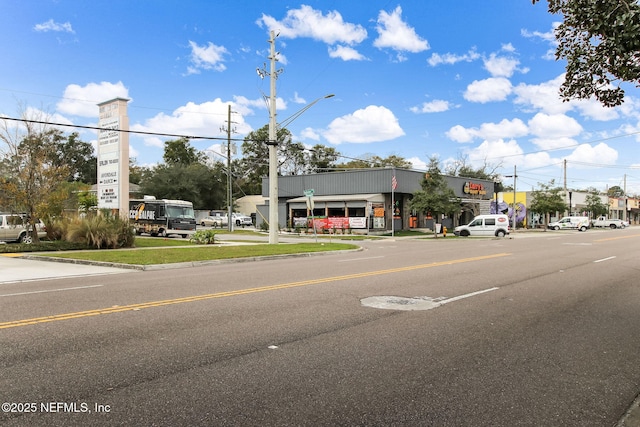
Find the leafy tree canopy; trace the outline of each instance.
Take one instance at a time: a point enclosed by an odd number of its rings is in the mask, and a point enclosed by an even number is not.
[[[624,101],[624,91],[620,86],[622,82],[631,82],[638,85],[640,81],[640,6],[636,0],[547,0],[549,13],[563,15],[564,21],[554,30],[558,45],[556,52],[556,59],[567,59],[565,83],[560,88],[561,97],[566,101],[574,98],[587,99],[594,95],[604,106],[612,107],[619,105]],[[541,0],[531,0],[534,4]]]
[[[190,144],[189,140],[183,137],[176,140],[165,141],[164,146],[164,153],[163,158],[165,162],[170,165],[177,165],[175,164],[188,165],[200,162],[204,160],[204,154],[199,152],[193,147]]]
[[[442,214],[452,215],[460,209],[460,200],[455,195],[454,191],[450,188],[441,172],[437,157],[431,157],[427,172],[421,183],[422,190],[419,190],[414,193],[410,205],[411,209],[415,209],[419,212],[430,212],[436,219]]]
[[[366,155],[359,159],[353,159],[348,162],[336,165],[336,168],[341,169],[362,169],[371,168],[392,167],[410,169],[413,167],[412,163],[399,156],[391,155],[385,158],[375,155]]]
[[[601,215],[606,215],[608,212],[608,206],[604,203],[603,203],[601,198],[598,192],[592,192],[586,196],[585,201],[585,206],[587,210],[591,213],[593,217],[597,217]]]
[[[540,183],[540,189],[532,191],[532,200],[529,205],[529,209],[534,212],[545,215],[545,224],[549,222],[546,219],[548,215],[558,212],[564,212],[567,207],[564,201],[563,190],[562,188],[555,186],[555,181],[551,180],[549,184]]]

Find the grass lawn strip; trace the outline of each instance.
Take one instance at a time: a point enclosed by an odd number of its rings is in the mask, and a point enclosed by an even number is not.
[[[41,253],[37,255],[55,258],[75,259],[104,262],[139,265],[150,265],[241,258],[280,255],[322,252],[341,250],[354,250],[360,246],[342,243],[328,243],[303,243],[272,245],[266,244],[258,244],[235,246],[211,245],[206,246],[171,248],[163,247],[156,250],[104,250],[78,251],[62,253]]]

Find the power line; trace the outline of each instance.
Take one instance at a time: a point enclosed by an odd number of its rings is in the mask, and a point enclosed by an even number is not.
[[[136,134],[157,136],[174,137],[190,139],[211,140],[221,140],[225,141],[229,138],[222,137],[198,136],[179,134],[160,133],[158,132],[141,131],[118,129],[109,129],[96,126],[92,126],[68,124],[44,121],[40,121],[27,119],[6,117],[0,117],[0,119],[5,120],[18,121],[28,123],[41,124],[53,126],[70,127],[74,128],[87,129],[102,131],[113,131]],[[237,139],[230,139],[236,141],[242,141],[247,139]]]

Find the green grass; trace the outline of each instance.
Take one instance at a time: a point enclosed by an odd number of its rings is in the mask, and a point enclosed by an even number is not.
[[[164,247],[177,246],[187,246],[194,245],[188,241],[190,240],[178,239],[154,237],[136,237],[134,243],[134,248]]]
[[[355,249],[359,246],[342,243],[328,243],[304,243],[271,245],[267,244],[257,244],[233,246],[217,245],[177,248],[159,248],[155,250],[153,248],[136,250],[126,249],[79,251],[64,253],[48,253],[44,256],[128,264],[141,265],[148,265],[200,261],[290,254],[323,252],[341,250]]]

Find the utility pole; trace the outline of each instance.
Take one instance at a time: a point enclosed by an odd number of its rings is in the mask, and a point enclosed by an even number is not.
[[[511,175],[505,175],[506,178],[513,177],[514,181],[513,188],[513,201],[512,216],[513,214],[512,225],[513,231],[517,230],[516,229],[517,221],[516,216],[517,218],[516,212],[517,214],[516,207],[516,189],[517,169],[515,164],[514,167],[514,173],[511,177]],[[497,205],[497,199],[496,201],[496,207]]]
[[[219,130],[227,132],[227,192],[228,214],[228,231],[231,232],[233,231],[233,223],[232,219],[233,205],[232,180],[231,169],[231,154],[232,150],[231,139],[231,132],[235,133],[235,129],[232,129],[231,112],[231,105],[228,106],[228,110],[227,129],[223,127]]]
[[[623,216],[622,220],[627,222],[627,205],[628,201],[627,196],[627,174],[624,174],[623,196],[624,198]]]
[[[563,164],[564,188],[564,192],[565,206],[567,203],[567,161],[568,160],[564,159]],[[565,208],[564,215],[565,216],[567,216],[567,211]]]
[[[517,181],[516,165],[514,165],[514,176],[513,174],[514,182],[513,205],[513,228],[514,232],[516,231],[517,219],[516,221],[517,216],[516,203],[516,179]]]
[[[278,71],[276,69],[277,54],[275,48],[275,38],[277,37],[273,31],[271,31],[269,40],[270,46],[270,69],[269,73],[270,79],[270,94],[269,109],[270,113],[269,128],[269,140],[267,143],[269,147],[269,244],[278,244],[278,179],[277,156],[277,133],[276,110],[276,83]]]

